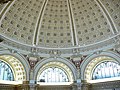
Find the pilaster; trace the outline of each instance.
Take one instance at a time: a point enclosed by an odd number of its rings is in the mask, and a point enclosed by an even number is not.
[[[82,80],[81,83],[81,90],[90,90],[90,83],[87,83],[86,80]]]

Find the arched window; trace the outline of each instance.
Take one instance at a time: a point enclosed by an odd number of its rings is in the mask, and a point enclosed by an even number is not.
[[[13,81],[14,79],[13,73],[12,70],[8,64],[0,60],[0,80],[6,80]]]
[[[118,63],[111,61],[107,61],[103,62],[96,66],[93,72],[92,77],[93,80],[106,78],[119,77],[120,77],[120,65]]]
[[[41,73],[41,74],[39,78],[40,82],[68,82],[69,81],[67,76],[65,72],[61,69],[56,67],[50,67],[46,69]]]

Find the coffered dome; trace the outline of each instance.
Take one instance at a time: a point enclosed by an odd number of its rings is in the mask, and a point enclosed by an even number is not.
[[[25,50],[25,51],[29,51],[33,48],[40,52],[44,52],[41,50],[48,49],[55,49],[68,50],[76,48],[80,49],[81,52],[87,51],[100,48],[112,46],[116,43],[115,37],[119,39],[120,33],[120,0],[14,0],[2,5],[1,3],[0,8],[0,36],[3,40],[4,38],[3,44],[4,46],[8,46],[13,47],[16,49]]]

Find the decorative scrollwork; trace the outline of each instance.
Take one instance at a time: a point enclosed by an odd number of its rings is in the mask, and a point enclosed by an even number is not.
[[[61,55],[61,51],[57,50],[51,50],[49,53],[51,57],[59,57]]]

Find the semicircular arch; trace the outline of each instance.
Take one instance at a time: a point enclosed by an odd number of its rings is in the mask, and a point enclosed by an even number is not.
[[[0,51],[0,59],[6,62],[11,66],[15,73],[15,80],[17,81],[18,80],[25,81],[29,80],[29,71],[30,67],[28,62],[24,56],[18,53],[12,53],[8,50],[4,50],[6,51]]]
[[[77,71],[76,68],[72,62],[66,59],[60,58],[48,58],[43,60],[42,60],[37,63],[34,69],[35,73],[34,71],[34,80],[37,80],[38,78],[38,77],[42,71],[51,66],[55,66],[59,68],[62,68],[67,74],[70,80],[70,82],[76,81],[76,75],[77,77],[76,72]]]
[[[87,81],[91,80],[91,75],[93,71],[93,70],[95,67],[97,65],[102,62],[107,61],[112,61],[120,63],[120,57],[117,53],[110,51],[108,52],[102,52],[98,54],[94,54],[87,57],[86,58],[82,63],[80,67],[81,67],[81,79],[83,80],[87,80]]]

